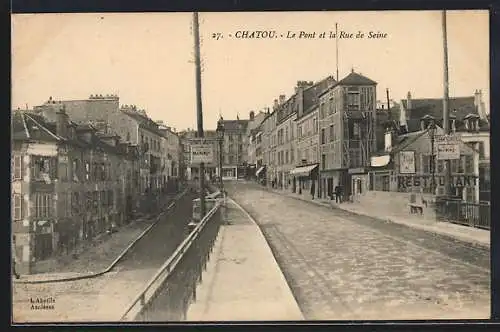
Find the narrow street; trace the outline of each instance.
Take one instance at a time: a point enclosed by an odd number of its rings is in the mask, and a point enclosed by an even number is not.
[[[421,319],[488,318],[490,314],[490,262],[488,250],[426,232],[358,215],[338,209],[331,209],[266,191],[253,184],[237,183],[226,184],[228,194],[253,216],[261,228],[283,272],[306,319],[356,320],[361,319]]]
[[[187,225],[191,217],[193,194],[188,193],[179,199],[171,212],[163,215],[158,223],[142,238],[138,242],[110,272],[99,277],[67,282],[40,284],[13,284],[13,310],[16,314],[15,321],[47,322],[67,321],[118,321],[128,305],[175,249],[182,241],[188,233]],[[55,310],[45,311],[36,311],[30,310],[30,299],[51,297],[55,299]]]

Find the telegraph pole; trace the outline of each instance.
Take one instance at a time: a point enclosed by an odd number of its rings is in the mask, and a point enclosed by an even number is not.
[[[198,138],[202,139],[204,137],[203,124],[202,98],[201,93],[201,71],[200,48],[200,41],[199,30],[198,13],[194,11],[193,16],[193,25],[195,49],[195,56],[196,78],[196,97],[197,119],[197,132]],[[204,168],[204,164],[202,161],[199,168],[200,194],[200,207],[201,218],[202,220],[206,213],[205,198]]]
[[[443,110],[443,127],[445,136],[450,134],[449,111],[449,87],[448,64],[448,56],[447,33],[446,10],[442,10],[442,24],[443,38],[444,70],[444,87]],[[451,164],[448,158],[445,162],[445,192],[447,196],[451,196]]]
[[[390,108],[391,108],[390,105],[390,99],[389,90],[387,87],[386,92],[387,102],[388,120],[391,121],[392,121],[392,116]]]
[[[339,73],[338,75],[339,69],[338,71],[338,66],[339,58],[338,60],[339,55],[338,50],[338,25],[336,22],[335,26],[336,32],[335,31],[336,45],[336,79],[337,83],[339,79]]]

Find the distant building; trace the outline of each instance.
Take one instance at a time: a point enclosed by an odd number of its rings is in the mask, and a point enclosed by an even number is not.
[[[376,140],[375,136],[376,126],[376,82],[353,71],[323,93],[320,97],[319,105],[320,139],[320,159],[321,187],[324,195],[332,195],[336,186],[342,187],[344,195],[358,195],[365,191],[369,184],[368,172],[370,165],[370,156],[376,149]]]
[[[247,152],[248,144],[247,128],[250,120],[236,119],[238,120],[222,120],[224,127],[224,138],[222,154],[223,155],[222,166],[222,179],[236,179],[244,177],[247,166],[248,150]]]
[[[139,109],[134,105],[120,105],[118,95],[99,95],[95,94],[86,99],[76,100],[63,100],[57,101],[50,97],[44,104],[34,107],[34,112],[54,121],[57,111],[62,105],[73,122],[80,124],[90,124],[101,133],[108,135],[118,135],[122,141],[138,146],[141,155],[140,186],[142,192],[159,190],[165,186],[161,160],[165,157],[161,150],[162,133],[155,122],[149,118],[145,110]]]
[[[181,150],[181,146],[180,139],[177,133],[173,131],[171,127],[165,126],[162,121],[157,121],[161,135],[161,166],[161,172],[163,179],[161,180],[165,183],[169,183],[169,181],[174,179],[178,179],[180,175],[181,158],[183,158]]]

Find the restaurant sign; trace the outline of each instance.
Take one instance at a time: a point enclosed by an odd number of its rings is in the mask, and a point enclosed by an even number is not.
[[[431,175],[401,175],[397,177],[398,187],[400,189],[404,189],[414,187],[429,188],[433,188],[433,179]],[[451,184],[455,187],[470,187],[478,185],[478,177],[473,175],[456,175],[451,177]],[[441,175],[434,175],[434,186],[445,186],[445,176]]]

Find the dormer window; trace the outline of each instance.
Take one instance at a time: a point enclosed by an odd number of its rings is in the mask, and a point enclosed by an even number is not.
[[[429,125],[435,121],[434,117],[433,117],[429,115],[426,115],[420,119],[421,129],[422,130],[426,130],[429,126]]]
[[[464,119],[466,129],[470,131],[475,131],[479,130],[479,116],[478,116],[475,114],[468,114]]]

